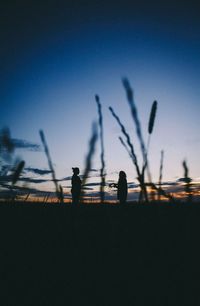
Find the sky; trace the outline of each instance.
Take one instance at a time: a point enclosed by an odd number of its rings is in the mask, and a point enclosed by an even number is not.
[[[158,182],[160,161],[160,152],[164,149],[163,181],[173,182],[184,176],[182,163],[186,158],[189,169],[189,174],[196,182],[200,177],[199,153],[200,149],[199,122],[200,106],[199,100],[200,92],[199,82],[200,76],[200,12],[197,1],[122,1],[95,1],[32,1],[1,1],[0,8],[0,38],[1,42],[0,51],[0,128],[9,127],[13,139],[22,141],[24,145],[16,149],[14,159],[25,159],[27,169],[49,170],[43,147],[33,149],[30,144],[41,145],[39,129],[44,131],[58,180],[71,176],[71,168],[77,166],[83,172],[91,130],[92,122],[98,119],[95,94],[100,96],[104,120],[105,154],[107,179],[116,181],[120,170],[125,170],[129,183],[136,183],[136,172],[127,153],[119,142],[120,130],[107,108],[112,105],[129,132],[141,166],[142,160],[134,125],[122,83],[122,78],[127,76],[133,89],[144,138],[147,143],[149,113],[154,99],[158,102],[157,114],[149,150],[149,160],[153,181]],[[50,180],[51,175],[26,170],[24,177]],[[46,185],[29,182],[30,187],[53,191],[55,185],[49,180]],[[100,170],[100,148],[98,143],[92,169]],[[99,171],[91,171],[92,183],[99,181]],[[64,180],[60,182],[67,192],[70,192],[70,180]]]

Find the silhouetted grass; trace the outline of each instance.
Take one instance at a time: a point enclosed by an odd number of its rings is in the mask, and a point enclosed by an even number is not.
[[[126,149],[128,151],[129,155],[135,166],[138,180],[140,184],[141,189],[140,200],[141,201],[142,194],[144,194],[146,201],[148,201],[146,189],[146,187],[144,183],[144,177],[141,173],[139,167],[136,154],[135,153],[133,145],[130,139],[130,137],[124,126],[121,121],[119,117],[117,116],[112,107],[109,107],[109,109],[112,115],[116,120],[120,127],[122,132],[126,139],[128,145],[130,149],[130,152],[127,146],[125,144],[121,137],[119,138],[122,144]]]
[[[150,114],[149,122],[148,127],[148,132],[150,136],[152,133],[155,121],[155,119],[157,108],[157,101],[154,101],[152,105],[151,111]]]
[[[28,199],[30,195],[30,192],[28,192],[24,200],[25,203]]]
[[[161,187],[157,187],[156,184],[155,184],[151,182],[152,183],[147,183],[148,187],[149,186],[153,189],[157,191],[158,193],[159,194],[168,199],[174,203],[175,201],[174,197],[170,194],[166,192]]]
[[[130,149],[129,154],[131,157],[134,164],[136,168],[136,171],[139,178],[140,176],[140,172],[138,163],[136,154],[135,153],[133,143],[132,145],[130,137],[129,135],[121,121],[119,117],[117,116],[112,107],[109,107],[109,109],[112,115],[116,120],[120,127],[122,132],[126,139],[128,145]],[[122,138],[120,140],[123,144]]]
[[[127,96],[127,100],[128,100],[131,112],[132,117],[135,124],[136,129],[136,133],[138,137],[139,140],[144,164],[146,161],[146,150],[144,141],[142,133],[141,126],[139,119],[137,109],[134,100],[133,90],[132,89],[127,78],[123,78],[122,82],[126,91]]]
[[[118,136],[120,137],[118,137],[121,143],[124,147],[129,155],[129,156],[133,162],[133,157],[131,152],[128,147],[125,143],[123,139],[121,138],[123,137]]]
[[[25,165],[25,161],[20,161],[17,166],[13,174],[12,179],[12,185],[15,185],[20,176],[20,173],[21,175],[23,169]]]
[[[45,137],[44,133],[41,129],[39,132],[41,140],[43,144],[45,153],[48,161],[48,164],[52,174],[52,179],[55,185],[56,192],[57,198],[58,196],[58,201],[61,202],[63,201],[63,195],[61,191],[62,191],[62,187],[58,185],[55,173],[55,171],[53,167],[53,163],[52,163],[49,151]]]
[[[163,174],[163,166],[164,156],[164,152],[162,149],[161,154],[160,164],[159,175],[159,179],[158,184],[160,190],[161,188],[161,186]],[[158,192],[158,200],[160,200],[160,192]]]
[[[14,187],[14,186],[19,179],[20,176],[22,172],[25,165],[25,162],[24,161],[20,161],[17,165],[16,168],[15,168],[13,173],[11,182],[12,184],[11,189],[10,187],[12,194],[12,199],[14,202],[15,198],[16,194],[15,194],[13,189]]]
[[[0,153],[5,149],[8,153],[12,153],[14,150],[14,144],[11,138],[10,129],[7,127],[3,127],[5,128],[1,129],[0,134]]]
[[[126,150],[136,169],[137,177],[140,185],[141,193],[140,191],[139,201],[145,200],[145,202],[148,202],[148,198],[147,187],[157,191],[159,201],[161,195],[170,200],[175,201],[172,195],[168,194],[165,190],[162,189],[162,179],[164,152],[161,151],[160,167],[159,172],[159,180],[157,185],[153,183],[149,167],[148,156],[150,141],[154,128],[157,109],[157,101],[154,101],[151,108],[148,125],[148,140],[146,146],[143,138],[141,124],[139,118],[137,108],[134,99],[134,93],[128,81],[125,77],[122,81],[126,92],[127,98],[130,108],[131,115],[134,123],[142,154],[143,161],[143,165],[140,169],[138,162],[138,159],[129,135],[121,121],[114,111],[112,107],[109,107],[110,112],[117,122],[121,129],[121,131],[125,138],[126,142],[124,141],[122,137],[119,137],[120,142]],[[101,178],[100,193],[101,203],[104,203],[105,199],[105,194],[104,190],[105,184],[105,157],[104,136],[103,121],[102,106],[98,95],[95,95],[95,99],[97,104],[98,113],[99,121],[98,119],[100,134],[100,139],[101,151],[100,155],[101,165],[100,174]],[[92,135],[89,144],[89,149],[86,158],[82,185],[83,185],[81,198],[83,202],[84,191],[83,190],[90,170],[92,165],[92,159],[95,153],[95,148],[98,136],[97,125],[95,122],[92,127]],[[44,149],[52,176],[52,180],[55,186],[57,197],[60,203],[64,202],[64,198],[62,186],[58,184],[58,180],[56,178],[55,172],[44,133],[41,129],[40,132],[40,136]],[[0,155],[3,152],[9,161],[11,160],[11,155],[14,151],[15,145],[11,138],[10,132],[9,128],[3,128],[0,132]],[[10,179],[11,185],[7,184],[3,184],[5,179],[2,179],[2,186],[9,189],[12,193],[12,189],[18,180],[23,170],[25,162],[24,161],[20,161],[15,169],[11,181]],[[192,198],[191,179],[188,174],[189,170],[185,160],[183,162],[184,173],[185,191],[186,195],[188,195],[188,200],[191,202]],[[148,179],[148,183],[145,182],[145,170],[147,170]],[[46,203],[50,195],[44,196],[44,203]],[[30,193],[29,191],[25,198],[24,203],[28,200]],[[4,158],[2,154],[0,158]],[[6,175],[7,175],[8,170],[6,170]],[[4,174],[3,174],[7,180],[8,179]]]
[[[148,202],[148,197],[146,189],[145,180],[145,170],[147,162],[147,160],[146,162],[147,156],[145,144],[143,137],[142,132],[140,121],[138,115],[136,104],[135,104],[133,91],[131,87],[127,78],[123,78],[122,81],[123,84],[126,91],[127,99],[129,104],[132,117],[135,125],[136,131],[137,136],[140,144],[141,151],[143,158],[143,167],[141,172],[140,179],[142,183],[145,187],[144,188],[144,197],[147,202]],[[140,197],[141,199],[143,198],[143,194],[141,193]]]
[[[92,159],[95,152],[97,139],[98,139],[97,125],[95,121],[92,125],[92,134],[89,143],[89,147],[87,155],[85,161],[85,169],[83,174],[83,178],[82,185],[83,187],[85,185],[88,177],[89,172],[92,167]],[[81,197],[81,202],[83,202],[84,194],[84,192],[82,188]]]
[[[63,189],[61,185],[59,185],[59,193],[60,201],[62,204],[64,200]],[[47,198],[48,200],[48,195]]]
[[[191,178],[189,176],[189,171],[186,161],[184,160],[182,164],[183,164],[184,171],[185,187],[185,192],[188,197],[188,200],[191,201],[192,201],[192,197],[191,184]]]
[[[149,118],[148,129],[148,138],[146,152],[146,156],[145,161],[143,165],[142,172],[142,176],[145,177],[145,170],[147,170],[147,172],[148,182],[150,183],[152,182],[152,178],[149,163],[148,158],[150,143],[151,135],[153,131],[155,120],[157,108],[157,101],[154,101],[152,105]],[[154,200],[154,192],[151,188],[151,200]]]
[[[104,150],[103,127],[103,121],[102,108],[99,97],[97,94],[95,97],[98,109],[99,121],[100,134],[101,152],[100,156],[101,162],[101,167],[100,174],[101,178],[100,193],[101,203],[104,203],[105,193],[104,195],[105,177],[105,165]]]
[[[154,101],[152,105],[152,106],[149,119],[148,130],[148,139],[146,153],[146,159],[143,170],[144,172],[146,167],[147,169],[147,173],[149,182],[153,181],[152,180],[151,172],[150,172],[148,160],[148,156],[150,144],[151,135],[153,131],[155,120],[157,108],[157,101]]]

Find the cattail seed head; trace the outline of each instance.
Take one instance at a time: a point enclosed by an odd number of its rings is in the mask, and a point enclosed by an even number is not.
[[[148,129],[149,134],[151,134],[153,130],[155,119],[157,108],[157,101],[154,101],[152,105],[152,106],[150,114]]]
[[[96,93],[95,98],[96,102],[99,103],[100,101],[99,97]]]

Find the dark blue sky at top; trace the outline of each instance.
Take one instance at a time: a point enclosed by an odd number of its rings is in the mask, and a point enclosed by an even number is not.
[[[58,84],[69,81],[76,87],[76,82],[80,81],[77,77],[81,70],[89,74],[92,69],[98,69],[112,61],[113,73],[121,58],[124,63],[120,63],[121,73],[126,73],[128,62],[130,58],[151,59],[153,65],[152,57],[156,62],[164,56],[169,58],[172,67],[181,66],[190,66],[189,72],[198,78],[199,64],[200,40],[200,23],[198,1],[95,1],[2,1],[0,6],[1,16],[0,40],[1,44],[0,50],[1,68],[0,74],[1,92],[1,103],[3,103],[4,109],[8,108],[8,116],[12,117],[21,102],[16,98],[20,90],[20,97],[26,94],[26,90],[30,88],[40,89],[51,83]],[[90,65],[91,69],[87,70]]]
[[[19,86],[26,86],[26,80],[32,83],[39,78],[37,71],[41,72],[41,82],[43,82],[42,76],[43,70],[51,76],[54,72],[54,81],[60,82],[60,75],[68,75],[63,67],[64,61],[70,76],[70,69],[76,74],[82,68],[80,64],[89,65],[90,60],[95,65],[95,59],[102,57],[102,61],[117,56],[136,56],[132,53],[132,47],[135,46],[134,52],[143,53],[143,58],[155,51],[155,57],[159,58],[164,53],[179,56],[179,51],[183,61],[187,64],[188,58],[196,64],[200,48],[200,22],[198,6],[198,1],[173,1],[168,1],[50,1],[2,1],[0,9],[1,15],[0,39],[1,43],[0,51],[1,65],[0,79],[1,85],[1,103],[10,97],[11,92]]]
[[[183,47],[190,50],[192,60],[192,53],[197,54],[197,49],[199,50],[200,23],[198,1],[105,1],[97,1],[1,1],[0,12],[1,10],[1,28],[0,33],[1,45],[0,49],[1,63],[1,83],[5,89],[8,89],[13,76],[17,72],[30,61],[39,60],[44,60],[46,55],[50,55],[54,53],[59,53],[61,58],[65,55],[73,63],[73,56],[77,58],[77,52],[86,53],[91,43],[87,41],[87,32],[92,38],[92,45],[95,50],[101,49],[102,44],[109,43],[111,49],[115,54],[115,48],[119,48],[126,40],[130,43],[134,43],[133,36],[139,41],[140,45],[145,44],[145,40],[151,40],[151,43],[164,44],[164,49],[168,44],[168,49],[173,48],[173,52],[176,52],[173,42],[177,41],[182,43],[177,48]],[[68,48],[66,55],[66,44]]]
[[[175,92],[177,86],[179,94],[181,85],[192,91],[187,94],[193,93],[191,100],[191,118],[194,114],[195,120],[190,125],[194,130],[198,130],[197,121],[198,102],[200,67],[200,11],[197,1],[95,1],[25,1],[0,1],[0,103],[2,111],[0,117],[1,125],[9,125],[13,131],[14,137],[25,138],[30,141],[37,141],[35,129],[44,128],[47,132],[48,140],[55,160],[61,158],[61,153],[52,150],[56,147],[54,138],[66,127],[65,115],[69,113],[71,117],[79,115],[88,116],[90,120],[81,119],[81,127],[86,126],[85,135],[80,145],[86,149],[87,141],[89,134],[89,127],[94,116],[95,106],[91,109],[83,102],[90,99],[97,93],[105,99],[114,95],[113,100],[118,96],[118,91],[114,94],[118,79],[120,85],[120,78],[125,75],[132,77],[133,86],[140,94],[144,79],[144,86],[148,85],[146,79],[158,81],[158,97],[149,88],[145,87],[146,92],[153,95],[148,99],[169,98],[168,92],[162,95],[166,80],[171,80]],[[182,106],[176,107],[173,103],[168,106],[173,108],[176,113],[180,112]],[[70,140],[70,134],[66,130],[65,135],[69,142],[74,145],[73,139]],[[187,116],[186,106],[181,117]],[[73,124],[68,117],[69,130]],[[178,128],[178,124],[172,122],[171,126]],[[119,88],[119,93],[123,95],[123,88]],[[33,162],[26,166],[38,166]],[[162,116],[162,105],[158,107]],[[74,131],[78,138],[80,131]],[[61,110],[56,117],[56,109]],[[52,128],[52,121],[55,116],[55,122]],[[56,130],[55,126],[60,125],[60,129]],[[163,109],[167,110],[167,106],[163,105]],[[163,84],[160,75],[164,77]],[[66,104],[64,111],[63,100]],[[111,129],[110,122],[107,127]]]

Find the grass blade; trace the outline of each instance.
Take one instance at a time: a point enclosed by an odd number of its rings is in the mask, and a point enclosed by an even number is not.
[[[15,185],[20,176],[20,175],[22,172],[25,165],[25,161],[20,161],[17,166],[13,174],[12,181],[12,185]]]
[[[83,176],[82,185],[83,186],[85,185],[88,177],[89,172],[92,167],[92,159],[95,152],[97,139],[98,139],[97,127],[97,123],[95,121],[92,125],[92,134],[89,143],[89,148],[88,153],[85,160],[85,168]],[[84,192],[82,188],[81,197],[81,202],[83,202]]]
[[[146,162],[143,167],[143,170],[144,172],[146,167],[147,169],[148,181],[151,182],[152,180],[151,172],[150,171],[149,167],[148,156],[150,144],[151,134],[152,134],[155,121],[156,114],[157,110],[157,101],[154,101],[152,105],[152,106],[149,119],[148,130],[149,135],[148,138],[146,153]]]
[[[182,164],[183,164],[184,172],[185,189],[185,193],[186,193],[188,197],[188,201],[192,201],[192,197],[191,184],[192,179],[189,176],[189,171],[186,161],[184,160]]]
[[[146,162],[146,150],[144,140],[142,134],[141,125],[139,119],[137,109],[134,100],[133,91],[131,87],[130,86],[128,79],[124,78],[122,80],[127,95],[127,99],[129,103],[130,108],[132,117],[135,124],[136,130],[137,135],[139,140],[142,154],[144,163]]]
[[[117,116],[112,107],[109,107],[109,109],[112,115],[115,119],[120,127],[122,132],[126,139],[128,146],[129,146],[132,158],[133,161],[136,167],[137,174],[140,174],[140,172],[138,164],[136,155],[134,150],[133,143],[132,145],[130,137],[129,135],[121,121],[119,117]]]
[[[101,167],[100,174],[101,178],[100,193],[101,203],[104,203],[105,193],[104,195],[105,177],[105,168],[104,147],[103,130],[103,121],[102,108],[99,97],[97,94],[95,97],[98,109],[99,121],[100,134],[101,152],[100,158],[101,160]]]
[[[135,166],[138,177],[138,180],[140,184],[141,189],[140,202],[144,193],[145,200],[148,202],[147,192],[146,191],[146,187],[144,183],[144,177],[141,173],[139,167],[136,154],[135,153],[133,145],[131,142],[130,137],[128,133],[125,128],[120,119],[116,114],[112,108],[113,107],[109,107],[109,109],[112,115],[116,120],[120,127],[122,132],[126,138],[127,144],[130,149],[130,152],[129,150],[126,146],[122,139],[123,138],[119,138],[122,144],[126,149],[126,150],[128,149],[129,156],[130,156]]]
[[[0,134],[0,154],[1,152],[1,151],[5,150],[9,153],[13,153],[14,149],[14,144],[11,138],[10,129],[7,127],[3,127],[5,128],[1,129]]]
[[[161,187],[162,180],[163,174],[163,166],[164,156],[164,152],[162,149],[161,154],[160,164],[159,175],[159,181],[158,184],[160,190]],[[160,200],[160,194],[158,191],[158,200]]]
[[[120,137],[118,137],[121,143],[124,147],[129,155],[129,156],[133,162],[133,157],[131,152],[128,147],[125,143],[123,139],[121,138],[123,137],[118,136]]]
[[[159,194],[164,196],[166,198],[172,201],[173,202],[175,202],[175,200],[173,196],[165,192],[161,187],[157,187],[154,183],[150,183],[146,184],[149,185],[152,189],[156,190]]]
[[[48,164],[52,174],[52,179],[54,183],[56,191],[56,195],[57,195],[59,201],[62,202],[62,196],[60,192],[60,189],[58,185],[56,177],[54,168],[53,167],[53,163],[52,163],[48,147],[45,137],[44,133],[41,129],[39,132],[41,140],[43,144],[45,153],[48,161]]]

